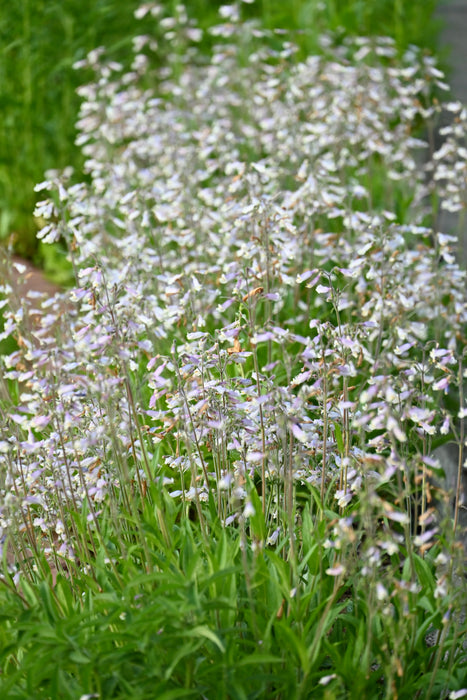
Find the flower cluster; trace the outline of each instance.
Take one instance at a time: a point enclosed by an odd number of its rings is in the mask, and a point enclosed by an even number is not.
[[[2,358],[4,399],[0,453],[3,474],[1,524],[6,531],[13,521],[48,534],[64,556],[73,556],[68,508],[87,502],[92,519],[98,516],[99,504],[123,482],[138,484],[161,477],[172,483],[172,496],[198,500],[214,492],[224,523],[251,516],[250,488],[257,486],[273,532],[277,532],[290,489],[306,484],[341,513],[363,494],[395,531],[395,546],[410,518],[402,504],[423,485],[421,516],[427,518],[429,471],[437,468],[431,454],[435,438],[452,432],[464,408],[451,409],[461,379],[466,325],[465,274],[455,261],[452,237],[431,229],[429,197],[433,181],[443,184],[448,209],[465,200],[465,182],[458,176],[465,153],[453,141],[465,137],[465,110],[460,112],[443,148],[423,167],[417,154],[428,151],[419,126],[438,117],[441,107],[430,95],[445,84],[433,61],[413,48],[399,61],[391,41],[360,39],[335,47],[327,37],[321,54],[297,63],[291,43],[277,49],[277,38],[223,10],[226,22],[210,30],[215,43],[210,60],[196,51],[199,31],[180,9],[177,18],[163,17],[162,8],[147,4],[140,13],[157,12],[168,57],[155,75],[147,68],[151,39],[139,36],[130,74],[95,50],[85,64],[95,70],[96,81],[83,87],[78,142],[86,159],[87,182],[72,185],[71,172],[53,173],[36,190],[48,193],[35,212],[44,224],[38,236],[45,242],[65,241],[75,275],[75,288],[51,299],[22,298],[8,281],[0,289],[8,299],[1,339],[16,338],[17,349]],[[386,529],[365,559],[379,562],[390,545]],[[414,546],[428,547],[435,531],[427,519],[421,535],[413,524]],[[455,169],[444,165],[456,154]]]

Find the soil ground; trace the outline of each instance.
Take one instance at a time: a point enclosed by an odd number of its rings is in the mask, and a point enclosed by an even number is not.
[[[19,263],[27,268],[24,274],[24,293],[30,290],[45,293],[50,296],[54,295],[59,289],[59,287],[47,279],[39,268],[34,267],[31,263],[16,256],[14,256],[12,262]]]

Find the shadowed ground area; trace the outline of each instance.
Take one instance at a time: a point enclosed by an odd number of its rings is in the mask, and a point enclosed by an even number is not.
[[[441,34],[441,46],[450,48],[449,61],[451,65],[451,72],[449,76],[449,81],[454,95],[459,99],[463,101],[467,101],[467,4],[464,0],[452,0],[439,8],[438,13],[444,24]]]
[[[12,262],[22,265],[26,268],[24,275],[24,281],[23,294],[30,290],[47,294],[48,295],[52,295],[59,291],[59,287],[46,278],[41,270],[33,266],[29,261],[21,259],[17,256],[13,256]],[[19,274],[14,268],[15,274]]]
[[[467,104],[467,0],[451,0],[441,6],[437,13],[444,25],[441,32],[440,45],[442,50],[448,49],[448,61],[451,70],[446,78],[451,87],[453,98]],[[444,211],[440,221],[440,230],[449,232],[449,229],[458,233],[460,241],[459,252],[459,258],[463,265],[467,266],[467,222],[464,214],[462,218]]]

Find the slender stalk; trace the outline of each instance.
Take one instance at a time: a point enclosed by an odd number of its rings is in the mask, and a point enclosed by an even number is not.
[[[322,454],[321,477],[320,496],[322,505],[324,508],[325,486],[327,463],[327,446],[328,424],[328,413],[327,409],[328,395],[327,372],[325,353],[324,346],[323,348],[321,365],[323,374],[322,397],[323,411],[322,409],[323,421],[323,431]]]
[[[455,537],[458,526],[459,520],[459,511],[461,506],[462,496],[462,477],[464,466],[465,432],[465,418],[461,418],[460,421],[458,447],[458,453],[457,476],[455,498],[455,504],[453,530]],[[462,357],[459,361],[458,377],[459,393],[459,404],[463,409],[464,405],[464,388],[463,365]]]

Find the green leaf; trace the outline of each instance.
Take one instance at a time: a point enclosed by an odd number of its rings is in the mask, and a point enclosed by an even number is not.
[[[199,691],[182,688],[178,688],[169,690],[162,693],[158,692],[157,695],[157,700],[175,700],[179,698],[192,697],[199,697]]]
[[[198,638],[198,643],[188,642],[181,647],[175,654],[173,654],[172,660],[169,666],[166,670],[164,676],[166,680],[170,679],[175,669],[178,664],[184,657],[188,657],[196,651],[202,643]],[[185,636],[191,636],[187,635],[185,632]]]
[[[225,648],[222,642],[216,634],[215,632],[205,625],[201,625],[185,632],[183,636],[194,637],[203,637],[209,640],[215,644],[219,649],[223,653],[225,653]]]
[[[282,641],[286,642],[286,647],[285,651],[292,651],[296,657],[300,664],[301,670],[306,674],[308,674],[310,667],[310,662],[308,650],[300,636],[298,636],[290,626],[288,620],[284,621],[279,621],[275,628],[276,632],[280,632],[280,636],[284,638]]]
[[[251,533],[254,538],[261,542],[265,542],[267,535],[267,529],[264,514],[262,508],[262,502],[251,479],[248,479],[249,488],[248,495],[255,512],[249,519]]]
[[[258,666],[262,664],[277,663],[282,663],[283,659],[279,657],[275,656],[271,654],[261,654],[253,654],[236,661],[236,666],[240,667],[247,666],[251,665]]]
[[[76,650],[71,652],[69,657],[71,661],[72,661],[78,664],[86,664],[90,663],[91,660],[86,654],[79,650]]]
[[[334,432],[338,448],[340,453],[343,454],[344,450],[344,445],[341,428],[339,424],[335,423],[333,426],[334,428]]]
[[[434,591],[436,584],[433,571],[430,568],[426,560],[422,559],[419,555],[413,553],[413,559],[415,567],[416,572],[423,589],[425,593],[431,593]]]

